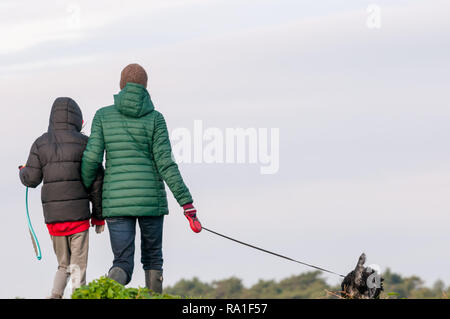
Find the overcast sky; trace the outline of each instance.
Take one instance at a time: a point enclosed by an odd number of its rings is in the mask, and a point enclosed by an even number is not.
[[[112,104],[114,94],[118,93],[120,70],[129,63],[137,62],[145,67],[149,75],[149,91],[157,109],[165,115],[170,130],[181,127],[193,130],[194,120],[202,120],[205,127],[230,128],[280,128],[280,168],[277,174],[262,175],[256,164],[181,164],[180,169],[193,195],[199,218],[206,227],[277,252],[345,274],[352,270],[361,252],[367,253],[368,262],[407,275],[420,275],[429,285],[439,278],[450,284],[450,256],[448,252],[450,216],[450,150],[448,146],[450,113],[448,94],[450,86],[450,3],[446,1],[267,0],[91,1],[21,1],[3,0],[0,4],[0,76],[2,124],[0,128],[2,181],[0,185],[3,219],[0,234],[2,287],[0,298],[11,298],[16,296],[42,298],[49,295],[57,264],[43,219],[39,188],[30,192],[31,217],[43,250],[43,260],[35,261],[27,229],[25,213],[25,190],[19,181],[17,167],[26,161],[31,143],[47,129],[50,107],[57,96],[70,96],[80,104],[86,122],[85,133],[89,134],[92,118],[98,108]],[[280,279],[309,269],[216,237],[206,232],[194,235],[173,197],[169,194],[170,215],[166,218],[164,235],[165,285],[196,276],[205,281],[237,276],[249,286],[260,279]],[[107,273],[112,261],[108,232],[98,235],[91,230],[88,281]],[[137,247],[135,272],[130,286],[145,285]],[[373,12],[367,8],[375,3],[381,11],[379,28],[370,28],[367,23]],[[339,278],[325,275],[330,284],[339,283]]]

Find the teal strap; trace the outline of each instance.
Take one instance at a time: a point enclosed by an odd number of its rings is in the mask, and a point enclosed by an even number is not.
[[[42,256],[40,247],[39,242],[32,226],[30,217],[29,213],[28,198],[28,187],[26,187],[26,212],[27,216],[28,226],[30,233],[34,249],[38,260],[41,260]]]

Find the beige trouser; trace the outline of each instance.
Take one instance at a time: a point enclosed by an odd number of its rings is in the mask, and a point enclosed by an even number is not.
[[[62,298],[69,276],[72,280],[72,289],[74,290],[80,286],[86,284],[86,273],[89,245],[89,230],[86,231],[67,236],[51,236],[53,244],[54,251],[56,255],[58,263],[58,269],[55,275],[51,298]]]

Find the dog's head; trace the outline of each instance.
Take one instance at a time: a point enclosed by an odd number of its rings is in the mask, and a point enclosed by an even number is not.
[[[363,267],[366,259],[364,252],[359,258],[358,262],[354,270],[349,273],[344,279],[341,285],[341,296],[345,298],[358,299],[377,299],[380,295],[383,290],[383,278],[375,270],[368,267]]]

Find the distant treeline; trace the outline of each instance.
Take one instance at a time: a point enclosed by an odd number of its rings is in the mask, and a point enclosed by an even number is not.
[[[190,280],[183,279],[179,281],[174,285],[166,288],[164,292],[170,294],[194,298],[198,297],[203,298],[278,298],[286,299],[297,298],[339,298],[340,286],[329,286],[320,271],[314,272],[308,272],[286,278],[279,281],[271,280],[260,280],[255,284],[248,288],[244,286],[241,279],[233,277],[208,283],[203,282],[195,277]],[[446,287],[444,283],[440,280],[436,281],[432,287],[426,287],[423,280],[417,276],[404,277],[387,269],[383,275],[384,279],[384,291],[380,298],[446,298],[450,293],[450,287]]]

